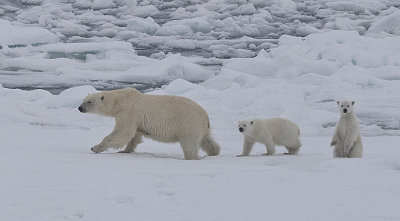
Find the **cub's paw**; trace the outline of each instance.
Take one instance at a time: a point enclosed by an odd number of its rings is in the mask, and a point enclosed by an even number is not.
[[[240,154],[240,155],[235,156],[238,157],[243,157],[248,155],[244,155]]]
[[[99,153],[105,151],[105,149],[98,145],[96,145],[92,147],[91,150],[91,151],[95,153]]]
[[[134,151],[129,150],[125,150],[127,149],[117,152],[119,153],[132,153]]]
[[[337,141],[331,141],[330,146],[335,146],[337,143]]]

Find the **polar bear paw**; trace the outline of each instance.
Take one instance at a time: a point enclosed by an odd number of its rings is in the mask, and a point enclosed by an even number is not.
[[[95,153],[99,153],[105,151],[105,149],[99,145],[96,145],[92,147],[91,150],[92,151]]]

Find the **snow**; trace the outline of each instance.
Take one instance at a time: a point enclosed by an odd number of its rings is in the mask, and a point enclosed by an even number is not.
[[[203,81],[214,75],[214,71],[203,68],[191,59],[183,57],[179,55],[170,54],[161,60],[138,56],[130,43],[118,41],[109,41],[105,40],[103,41],[80,43],[60,43],[50,44],[33,47],[29,47],[4,50],[5,53],[14,53],[19,56],[14,56],[6,58],[1,61],[1,66],[4,71],[5,75],[0,75],[1,82],[9,87],[30,87],[30,86],[47,88],[52,87],[69,87],[73,85],[84,85],[90,83],[98,88],[106,88],[115,87],[113,82],[122,82],[126,85],[139,84],[146,85],[146,87],[155,87],[161,84],[167,83],[175,79],[180,78],[193,82],[198,82]]]
[[[159,25],[155,23],[153,19],[151,17],[147,17],[146,19],[138,17],[137,17],[127,20],[128,26],[127,28],[130,30],[141,32],[148,34],[154,34],[160,27]]]
[[[36,27],[25,27],[21,25],[12,24],[12,23],[6,20],[0,19],[0,29],[5,31],[0,31],[0,46],[5,47],[12,45],[26,45],[44,43],[53,43],[57,42],[58,38],[57,36],[49,31]],[[25,37],[29,35],[29,38]]]
[[[74,1],[36,0],[13,1],[0,0],[0,31],[0,48],[0,213],[0,220],[291,220],[399,220],[400,150],[400,105],[398,98],[400,87],[400,57],[399,2],[395,0],[278,0],[265,1],[259,0],[164,1],[156,0],[78,0]],[[209,114],[212,133],[222,148],[220,156],[208,157],[201,151],[199,161],[185,161],[179,144],[164,144],[146,139],[133,154],[120,154],[111,150],[101,154],[92,154],[90,148],[112,131],[114,119],[81,113],[76,109],[87,94],[106,89],[137,87],[144,93],[187,97],[199,103]],[[277,147],[277,155],[262,156],[266,148],[257,143],[249,157],[234,157],[242,152],[243,137],[237,130],[238,119],[284,117],[300,125],[303,146],[297,156],[286,156],[284,147]],[[339,117],[336,100],[355,100],[355,111],[360,123],[364,150],[363,159],[333,159],[329,143]]]
[[[373,33],[377,33],[384,32],[392,34],[397,34],[397,36],[400,32],[400,10],[397,10],[397,11],[373,23],[368,31],[369,32]]]
[[[363,35],[377,36],[382,32],[393,34],[397,33],[396,16],[384,13],[389,10],[398,10],[400,3],[396,0],[352,0],[348,1],[328,0],[300,0],[242,1],[220,0],[206,1],[200,0],[187,3],[180,1],[143,0],[139,1],[115,0],[89,0],[65,1],[48,0],[44,1],[33,0],[17,3],[7,1],[4,6],[0,5],[0,13],[5,19],[12,20],[31,25],[40,26],[59,36],[64,42],[77,37],[94,40],[98,37],[108,37],[120,40],[128,40],[137,47],[166,52],[178,49],[172,42],[182,39],[182,34],[187,39],[193,41],[195,45],[202,45],[201,50],[192,53],[202,56],[207,52],[210,57],[227,58],[227,54],[232,54],[232,57],[254,57],[256,53],[241,53],[244,49],[257,53],[268,42],[284,34],[303,36],[325,30],[341,30],[356,31]],[[256,47],[250,47],[248,43],[239,48],[232,47],[237,38],[247,37]],[[213,51],[214,42],[210,40],[222,40],[229,49],[222,51]],[[392,25],[381,27],[380,23],[388,24],[386,20],[391,20]],[[376,23],[377,27],[368,30],[371,25]]]
[[[191,220],[218,219],[241,220],[245,219],[262,220],[267,218],[277,220],[322,220],[343,220],[349,217],[354,220],[366,220],[399,219],[398,209],[399,161],[398,137],[377,136],[364,138],[364,159],[332,159],[329,144],[330,136],[302,136],[303,146],[298,156],[284,156],[284,148],[278,146],[276,155],[267,157],[259,155],[266,150],[260,145],[256,145],[250,157],[235,158],[241,151],[242,136],[236,131],[235,120],[224,114],[228,107],[215,111],[215,101],[219,96],[199,85],[180,80],[176,80],[166,87],[152,93],[185,95],[201,103],[210,114],[214,136],[222,147],[222,155],[215,157],[206,157],[198,161],[184,161],[182,152],[177,144],[166,145],[147,140],[139,146],[136,154],[119,154],[112,152],[93,155],[88,149],[112,130],[113,119],[79,113],[76,108],[87,94],[96,90],[88,86],[72,88],[57,96],[42,90],[28,91],[0,88],[0,98],[2,153],[0,157],[0,192],[2,196],[0,203],[0,219],[5,220],[64,220],[108,220],[112,219],[127,220],[133,218],[143,220]],[[336,109],[335,104],[331,103],[332,109]]]
[[[112,0],[94,0],[92,6],[93,9],[95,10],[99,10],[104,9],[111,8],[115,7],[115,5]]]

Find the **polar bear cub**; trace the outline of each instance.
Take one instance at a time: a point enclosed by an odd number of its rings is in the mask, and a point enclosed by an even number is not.
[[[339,122],[337,123],[335,131],[330,145],[334,147],[333,156],[338,157],[361,158],[362,156],[363,148],[360,133],[360,128],[356,117],[353,108],[355,101],[350,102],[345,100],[343,101],[337,101],[337,105],[338,105],[341,116]]]
[[[115,118],[115,125],[114,130],[97,145],[90,149],[97,154],[110,148],[119,149],[125,146],[125,150],[120,152],[125,153],[134,152],[136,146],[142,142],[142,136],[147,137],[160,142],[171,143],[179,142],[183,150],[184,156],[186,160],[198,159],[198,152],[200,148],[210,156],[218,155],[220,151],[220,147],[212,137],[210,127],[209,117],[205,110],[199,105],[193,101],[184,97],[164,95],[150,95],[142,93],[133,88],[127,88],[116,90],[96,93],[88,95],[78,109],[83,113],[93,113]]]
[[[238,127],[240,132],[244,134],[244,140],[242,154],[237,156],[248,156],[255,142],[263,143],[266,147],[267,153],[263,155],[273,155],[275,152],[275,145],[285,146],[288,151],[288,154],[297,154],[302,144],[299,138],[300,134],[300,130],[297,124],[293,122],[283,118],[271,118],[267,119],[252,119],[240,121],[238,123]]]

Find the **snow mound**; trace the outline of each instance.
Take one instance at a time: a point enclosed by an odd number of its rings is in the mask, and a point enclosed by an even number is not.
[[[379,33],[384,32],[395,35],[399,35],[400,33],[400,10],[398,10],[392,14],[389,15],[382,18],[382,19],[375,21],[377,22],[372,23],[371,27],[368,30],[369,33]]]
[[[20,25],[16,25],[6,20],[0,19],[0,30],[4,30],[0,32],[0,46],[5,47],[11,45],[26,45],[46,43],[53,43],[58,41],[58,37],[56,35],[45,29],[37,27],[28,27]]]

